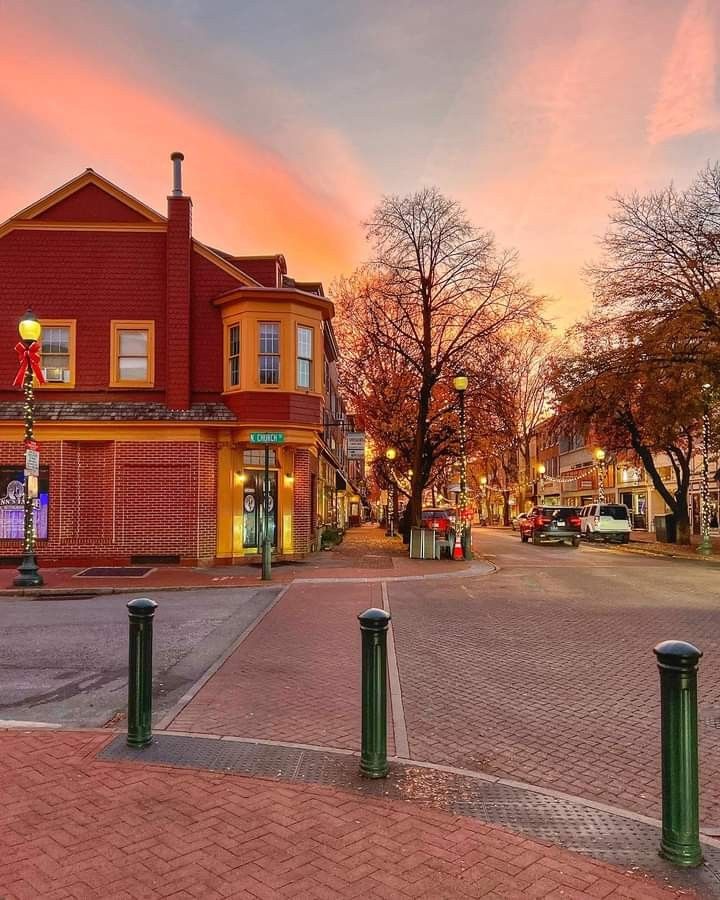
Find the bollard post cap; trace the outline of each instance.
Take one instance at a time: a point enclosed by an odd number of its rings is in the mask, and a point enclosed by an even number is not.
[[[667,640],[654,647],[654,652],[660,667],[684,670],[690,670],[697,667],[700,659],[703,655],[702,651],[690,643],[677,640]]]
[[[358,619],[362,630],[373,630],[378,631],[387,629],[389,623],[391,619],[390,614],[378,608],[371,608],[358,615]]]
[[[152,617],[154,614],[158,605],[156,601],[148,598],[138,598],[127,602],[128,614],[140,617]]]

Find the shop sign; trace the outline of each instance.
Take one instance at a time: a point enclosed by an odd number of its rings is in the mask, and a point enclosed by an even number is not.
[[[254,444],[280,444],[284,442],[284,433],[280,432],[250,432],[250,442]]]
[[[365,457],[365,433],[361,432],[349,432],[347,435],[347,453],[348,459],[356,459],[363,460]]]

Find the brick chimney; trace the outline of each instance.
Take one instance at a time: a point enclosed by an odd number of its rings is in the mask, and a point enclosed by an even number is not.
[[[168,216],[166,243],[167,276],[166,281],[166,403],[169,408],[183,410],[190,408],[190,296],[191,256],[192,248],[191,199],[182,192],[182,153],[174,152],[171,156],[173,164],[173,192],[168,198]]]

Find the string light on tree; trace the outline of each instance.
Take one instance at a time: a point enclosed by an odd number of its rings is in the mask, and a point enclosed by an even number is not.
[[[701,529],[702,535],[698,553],[709,556],[712,552],[712,545],[710,537],[710,524],[711,514],[708,470],[709,464],[710,411],[710,397],[711,385],[707,383],[702,385],[703,414],[702,419],[702,468],[701,491]]]

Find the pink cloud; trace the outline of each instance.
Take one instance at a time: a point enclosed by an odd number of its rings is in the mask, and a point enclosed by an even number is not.
[[[716,34],[719,23],[717,9],[711,10],[708,0],[690,0],[679,23],[675,38],[666,62],[656,103],[648,117],[647,130],[649,143],[656,144],[676,137],[717,129],[720,125],[720,115],[716,101],[716,82],[717,60]]]
[[[308,139],[299,138],[295,161],[192,107],[180,97],[95,56],[95,51],[73,46],[70,34],[45,31],[40,23],[4,10],[0,17],[0,105],[14,120],[13,146],[22,147],[25,133],[43,132],[45,143],[54,145],[59,156],[77,161],[71,170],[62,172],[62,182],[89,165],[162,211],[169,186],[169,152],[179,148],[186,156],[185,188],[194,198],[195,236],[237,253],[285,252],[293,274],[302,278],[329,278],[356,263],[362,242],[360,223],[375,195],[372,182],[342,137],[322,123],[307,123]],[[22,185],[23,199],[19,204],[17,187],[4,189],[0,196],[0,220],[56,186],[36,174],[32,183]]]

